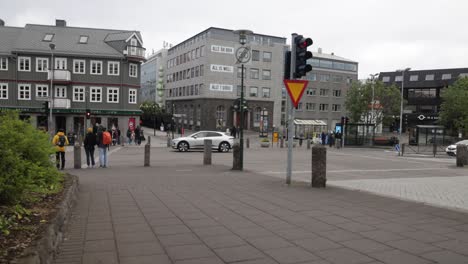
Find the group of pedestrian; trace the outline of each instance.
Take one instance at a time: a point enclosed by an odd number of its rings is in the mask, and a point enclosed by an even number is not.
[[[144,140],[143,129],[139,126],[138,126],[133,130],[129,127],[127,131],[128,146],[129,144],[130,146],[133,142],[136,145],[141,145],[141,142],[143,138]]]
[[[88,168],[95,168],[95,161],[94,156],[95,146],[99,147],[99,163],[101,168],[108,168],[108,162],[107,153],[111,144],[113,143],[113,137],[111,134],[111,132],[101,125],[96,124],[94,127],[87,128],[87,132],[84,141],[84,147],[86,155],[87,164]],[[56,146],[56,165],[57,169],[63,170],[65,166],[65,146],[69,145],[69,141],[67,137],[64,132],[64,129],[59,129],[57,134],[53,137],[52,144]]]
[[[328,133],[322,132],[320,136],[322,146],[323,145],[329,145],[329,147],[331,147],[335,146],[338,148],[342,147],[341,146],[341,138],[342,136],[340,132],[334,133],[335,132],[330,132]]]

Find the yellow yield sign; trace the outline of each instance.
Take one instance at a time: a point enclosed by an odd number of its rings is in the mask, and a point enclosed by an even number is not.
[[[300,100],[309,81],[305,80],[284,80],[284,83],[287,89],[288,93],[295,108],[297,108]]]

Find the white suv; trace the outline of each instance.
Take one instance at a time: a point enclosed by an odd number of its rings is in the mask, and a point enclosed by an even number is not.
[[[456,156],[456,153],[457,145],[462,144],[467,145],[468,147],[468,140],[464,140],[460,141],[454,144],[450,145],[446,148],[446,153],[450,156]]]
[[[234,143],[234,137],[226,135],[222,132],[212,131],[200,131],[185,137],[180,137],[172,140],[171,144],[174,149],[178,149],[181,152],[185,152],[191,149],[200,149],[204,148],[204,139],[212,139],[212,148],[216,149],[220,152],[228,152],[232,147]]]

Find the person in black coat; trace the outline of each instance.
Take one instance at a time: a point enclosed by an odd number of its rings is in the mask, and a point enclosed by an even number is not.
[[[84,146],[86,155],[86,157],[88,168],[92,167],[93,169],[95,165],[94,155],[94,153],[96,142],[96,136],[93,131],[93,128],[89,128],[88,127],[87,132],[84,142]]]

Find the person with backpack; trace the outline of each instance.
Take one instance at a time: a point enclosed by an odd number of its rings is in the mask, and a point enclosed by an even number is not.
[[[52,141],[53,145],[57,146],[56,147],[56,165],[57,169],[59,169],[64,170],[65,164],[65,146],[69,145],[69,142],[67,137],[65,136],[64,129],[59,129],[57,134],[54,137]]]
[[[84,147],[86,155],[87,164],[88,168],[94,168],[95,164],[94,153],[96,142],[96,136],[93,132],[93,127],[92,129],[91,127],[87,129],[87,133],[84,142]]]
[[[112,138],[110,132],[106,130],[107,129],[101,126],[100,126],[98,130],[97,137],[97,142],[99,149],[99,157],[100,167],[103,168],[107,168],[108,166],[107,152],[110,144],[112,143]]]

